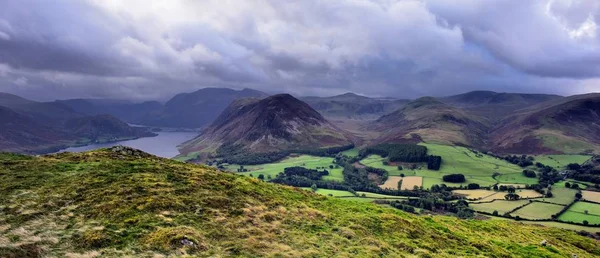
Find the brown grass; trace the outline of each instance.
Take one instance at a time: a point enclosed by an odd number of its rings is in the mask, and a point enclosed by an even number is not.
[[[458,195],[462,195],[466,196],[467,199],[482,199],[489,196],[496,194],[496,192],[488,190],[483,190],[480,189],[476,190],[454,190],[452,191],[453,193]]]
[[[585,200],[593,202],[600,203],[600,192],[588,191],[582,191],[582,195],[584,200]]]
[[[389,189],[394,189],[394,190],[398,189],[398,184],[402,178],[403,177],[395,176],[389,176],[385,183],[382,185],[380,185],[380,188]]]
[[[415,185],[416,186],[421,187],[422,185],[423,179],[422,177],[414,176],[413,176],[404,177],[404,178],[402,182],[401,190],[413,190]]]

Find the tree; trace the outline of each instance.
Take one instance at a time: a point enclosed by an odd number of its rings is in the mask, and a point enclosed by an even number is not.
[[[571,188],[575,189],[579,189],[579,185],[577,183],[573,183],[572,185],[571,183]]]
[[[586,210],[583,212],[587,215],[589,212],[590,211]]]
[[[333,165],[329,165],[329,168],[332,169],[335,167]]]
[[[582,198],[582,194],[578,192],[578,193],[575,194],[575,198],[577,199],[581,199]]]
[[[265,179],[264,175],[262,174],[261,173],[258,177],[258,179],[263,180]]]
[[[492,212],[492,215],[497,216],[499,215],[497,214],[499,214],[497,210],[494,210],[493,214]]]
[[[272,178],[273,177],[269,174],[267,177],[268,180],[271,180]]]
[[[590,223],[586,220],[584,220],[583,223],[583,225],[587,225],[586,226]]]
[[[567,165],[567,168],[570,170],[577,170],[581,169],[581,165],[580,165],[576,163],[571,163]]]
[[[515,193],[516,191],[515,187],[511,186],[509,186],[507,190],[509,193]]]
[[[536,176],[536,175],[535,171],[526,169],[527,170],[523,170],[522,172],[524,176],[531,178],[535,178]]]
[[[546,197],[550,198],[553,197],[553,194],[549,189],[546,193]]]
[[[467,188],[472,190],[475,189],[479,189],[480,187],[480,185],[475,183],[470,183]]]
[[[493,186],[493,190],[498,191],[499,189],[498,185],[497,184]]]
[[[405,177],[405,175],[406,174],[402,173],[401,172],[400,177]]]
[[[518,194],[514,193],[509,193],[505,195],[505,199],[508,200],[519,200],[520,198],[520,196]]]
[[[570,188],[571,186],[572,185],[568,182],[566,182],[565,185],[566,188]]]
[[[457,183],[461,183],[466,181],[465,176],[462,174],[450,174],[448,175],[444,175],[442,179],[446,182]]]
[[[399,170],[403,170],[403,167],[401,166],[397,166],[398,171]]]
[[[318,189],[316,184],[312,184],[311,186],[311,190],[314,192],[318,191],[316,190]]]

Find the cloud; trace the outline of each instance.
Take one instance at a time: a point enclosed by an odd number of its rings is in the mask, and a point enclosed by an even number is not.
[[[8,0],[0,11],[0,62],[11,70],[0,68],[0,90],[42,98],[95,97],[146,99],[165,99],[177,93],[210,86],[239,88],[248,87],[271,92],[289,92],[299,95],[327,95],[353,91],[368,95],[406,97],[454,94],[476,89],[524,92],[543,92],[567,94],[599,90],[593,83],[600,77],[600,43],[597,24],[600,17],[600,4],[593,0],[568,1],[466,0],[451,3],[443,0],[361,1],[348,0],[328,1],[231,1],[209,0],[200,2],[183,0],[169,1],[107,1],[95,0],[71,2],[35,1],[29,4],[14,0]],[[28,88],[16,87],[18,78],[27,78]]]

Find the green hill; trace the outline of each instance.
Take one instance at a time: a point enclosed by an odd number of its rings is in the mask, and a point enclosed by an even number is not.
[[[74,256],[75,254],[86,255],[151,257],[158,254],[178,256],[189,254],[197,256],[286,257],[443,257],[470,256],[493,257],[569,257],[573,254],[583,257],[600,256],[600,248],[596,241],[564,230],[500,221],[461,220],[445,216],[419,216],[372,204],[330,198],[299,189],[267,183],[255,179],[214,170],[208,167],[189,164],[160,158],[135,150],[122,147],[83,153],[64,153],[40,157],[0,154],[0,216],[0,257]],[[539,245],[542,240],[548,240],[548,246]]]

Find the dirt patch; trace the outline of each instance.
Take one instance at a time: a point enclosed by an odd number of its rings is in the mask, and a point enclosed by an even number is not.
[[[413,190],[415,186],[420,187],[422,186],[423,179],[422,177],[414,176],[403,177],[402,183],[401,190]]]
[[[390,189],[397,190],[398,188],[398,184],[402,179],[402,177],[396,176],[389,176],[385,183],[382,185],[380,185],[380,188],[386,189]]]
[[[582,198],[585,200],[592,202],[600,203],[600,192],[588,191],[582,191]]]

